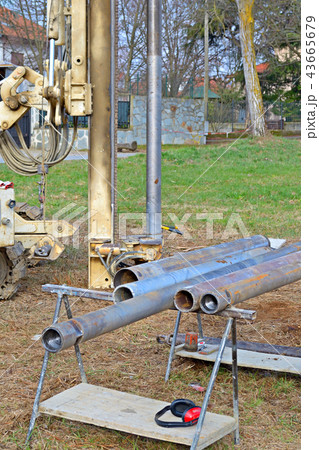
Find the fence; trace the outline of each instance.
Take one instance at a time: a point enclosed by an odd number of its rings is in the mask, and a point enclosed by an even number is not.
[[[224,126],[224,124],[231,124],[231,131],[234,131],[234,126],[240,124],[245,128],[249,121],[249,117],[247,105],[245,101],[237,102],[233,101],[229,102],[223,102],[217,99],[209,101],[208,118],[212,132],[219,132]],[[277,101],[272,103],[268,102],[264,102],[265,119],[268,129],[283,129],[285,124],[301,122],[301,102],[285,102]]]
[[[225,124],[231,124],[231,131],[234,131],[234,127],[242,124],[242,128],[245,129],[249,121],[248,109],[245,101],[236,101],[223,102],[218,96],[214,97],[210,95],[208,107],[208,119],[210,126],[211,132],[217,132],[224,128]],[[301,123],[301,102],[287,102],[277,101],[275,102],[264,102],[265,119],[268,129],[283,129],[285,123]],[[131,124],[131,95],[122,95],[119,96],[118,107],[118,129],[129,129]],[[178,98],[202,98],[201,93],[201,86],[194,87],[192,79],[190,79],[184,89],[184,93],[189,93],[190,95],[181,96]],[[88,128],[88,117],[78,117],[78,128]],[[139,94],[144,96],[144,83],[139,84],[139,78],[137,78],[137,84],[132,85]],[[39,125],[42,125],[46,113],[42,112],[39,116]],[[167,84],[164,84],[163,89],[165,94],[164,97],[167,97]],[[69,126],[73,127],[73,121],[70,117]]]

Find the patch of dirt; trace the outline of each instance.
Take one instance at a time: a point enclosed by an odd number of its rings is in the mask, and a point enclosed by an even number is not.
[[[58,261],[29,269],[27,278],[13,300],[0,303],[0,422],[1,428],[0,449],[11,449],[22,448],[25,440],[42,363],[44,352],[39,340],[34,340],[52,321],[56,298],[41,291],[41,285],[47,283],[64,283],[79,287],[87,287],[86,249],[84,240],[80,251],[69,249]],[[82,344],[81,349],[89,383],[170,402],[177,398],[190,398],[197,404],[201,404],[205,394],[196,391],[188,385],[195,382],[207,387],[213,365],[205,362],[179,358],[174,359],[170,380],[165,384],[164,377],[170,347],[156,343],[156,335],[173,333],[176,311],[166,311]],[[298,376],[266,372],[259,370],[239,369],[239,397],[241,449],[263,448],[290,449],[300,448],[300,380]],[[184,449],[185,447],[60,419],[40,416],[37,421],[30,449]],[[243,320],[238,323],[238,339],[300,347],[300,283],[295,283],[246,302],[244,308],[257,310],[257,318],[252,324]],[[48,398],[79,383],[80,378],[73,349],[51,356],[41,399]],[[232,415],[232,376],[230,367],[224,366],[219,372],[209,405],[209,411]],[[225,326],[225,318],[202,316],[204,335],[220,338]],[[105,302],[71,298],[73,315],[77,316],[105,306]],[[201,241],[188,243],[181,240],[167,241],[165,256],[182,249],[176,247],[195,247],[204,245]],[[179,332],[197,331],[196,314],[183,314]],[[217,449],[232,448],[232,437],[228,436],[210,448]],[[61,321],[67,317],[62,310]]]

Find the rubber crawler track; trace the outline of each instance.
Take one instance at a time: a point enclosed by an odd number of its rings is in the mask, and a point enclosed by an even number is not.
[[[10,299],[16,292],[19,287],[19,283],[22,278],[26,276],[26,260],[25,255],[24,248],[20,242],[16,242],[13,246],[2,248],[0,250],[0,267],[2,272],[0,275],[1,284],[0,287],[0,299],[5,300]]]

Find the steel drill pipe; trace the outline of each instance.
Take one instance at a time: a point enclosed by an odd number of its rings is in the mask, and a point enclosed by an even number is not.
[[[230,242],[221,244],[214,246],[174,255],[170,257],[157,261],[119,270],[116,274],[114,280],[114,286],[117,287],[121,285],[146,279],[188,267],[191,265],[194,266],[204,263],[212,259],[220,257],[250,250],[261,247],[270,247],[269,241],[266,237],[259,235]]]
[[[42,336],[42,344],[46,350],[52,353],[56,353],[72,346],[89,340],[155,314],[168,309],[173,306],[173,292],[168,297],[163,290],[160,292],[156,291],[148,294],[147,296],[140,296],[124,302],[115,304],[105,308],[86,314],[80,317],[53,325],[44,330]]]
[[[300,251],[299,251],[241,270],[228,275],[217,278],[195,285],[187,287],[177,292],[174,299],[175,306],[180,304],[184,305],[189,304],[189,310],[195,305],[200,306],[201,310],[208,314],[214,314],[224,309],[231,304],[236,304],[245,300],[252,298],[300,279]]]
[[[146,208],[147,232],[149,236],[155,239],[162,239],[161,202],[161,115],[162,87],[161,83],[162,73],[162,0],[148,0],[147,3],[147,103],[147,149],[146,153],[147,167]]]
[[[196,284],[189,280],[188,286],[185,287],[185,282],[181,290],[176,289],[174,297],[174,304],[177,309],[183,312],[189,312],[198,310],[200,307],[200,300],[202,297],[202,290],[209,289],[213,284],[216,288],[223,285],[223,283],[229,283],[229,279],[237,281],[236,274],[240,272],[241,276],[244,276],[248,268],[259,265],[264,263],[273,264],[280,258],[300,251],[300,242],[266,253],[264,253],[253,258],[248,259],[236,264],[206,274]],[[126,287],[129,288],[130,284]],[[205,282],[203,279],[205,276]]]
[[[301,266],[299,262],[298,265],[294,264],[274,270],[269,272],[267,277],[260,280],[253,279],[247,280],[229,285],[225,291],[226,296],[231,304],[236,304],[249,299],[291,283],[301,279]]]
[[[172,277],[167,277],[167,275],[152,278],[149,283],[146,280],[127,284],[116,289],[116,297],[113,301],[120,301],[127,300],[140,294],[141,290],[140,285],[145,288],[145,284],[149,288],[153,287],[151,291],[159,290],[163,288],[160,283],[164,277],[166,280],[166,292],[174,297],[174,295],[179,287],[183,290],[185,283],[189,286],[226,275],[261,263],[275,259],[281,256],[300,250],[300,245],[296,244],[277,250],[263,251],[261,254],[248,258],[234,264],[223,265],[223,267],[214,269],[209,272],[198,274],[194,277],[184,281],[181,276],[177,274],[178,271],[171,273]],[[179,282],[167,285],[168,280],[173,280],[175,276],[181,278]],[[189,310],[187,305],[185,311],[194,311],[199,308],[199,304]],[[181,303],[178,308],[175,303],[176,308],[183,311]],[[263,250],[261,249],[254,249],[254,251]],[[194,266],[195,269],[200,266]],[[148,295],[146,293],[142,295]]]
[[[212,272],[230,265],[234,265],[240,262],[254,258],[262,254],[271,253],[274,251],[269,247],[258,247],[258,248],[213,259],[202,264],[194,266],[190,264],[186,267],[169,273],[161,274],[160,276],[154,277],[120,286],[115,289],[113,295],[113,299],[115,303],[129,299],[137,296],[146,294],[153,291],[159,290],[172,285],[176,286],[176,284],[183,282],[189,282],[192,278],[207,274],[211,275]]]
[[[258,296],[299,280],[301,277],[301,273],[300,260],[299,263],[289,264],[267,272],[259,266],[253,267],[249,271],[250,279],[246,279],[221,287],[213,294],[203,295],[200,301],[200,306],[203,312],[211,314],[221,311],[231,304],[233,305]]]
[[[173,299],[176,289],[180,289],[185,285],[185,281],[177,284],[172,285],[160,290],[151,292],[108,307],[65,322],[59,323],[44,330],[42,337],[42,343],[45,349],[51,352],[55,353],[72,346],[76,343],[81,343],[96,337],[170,308],[173,306]],[[225,267],[214,271],[212,275],[219,276],[229,273],[233,270],[238,270],[247,264],[246,261]],[[205,277],[202,275],[190,280],[197,284]],[[262,256],[270,255],[277,252],[275,250]],[[256,260],[251,259],[251,262],[256,262]]]

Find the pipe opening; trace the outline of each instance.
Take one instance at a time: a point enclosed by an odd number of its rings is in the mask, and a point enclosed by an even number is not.
[[[42,343],[45,349],[50,352],[52,353],[56,353],[57,352],[61,349],[62,345],[62,341],[60,333],[56,330],[52,329],[48,329],[43,333],[42,338]]]
[[[138,279],[135,273],[129,269],[120,269],[116,274],[114,278],[114,287],[117,287],[121,285],[138,281]]]
[[[191,310],[194,305],[194,302],[193,295],[189,292],[185,290],[182,290],[178,291],[174,298],[174,303],[176,308],[181,311],[183,312],[187,312]]]
[[[201,309],[205,312],[209,314],[211,314],[217,311],[218,309],[218,301],[216,297],[214,295],[210,294],[206,294],[201,298],[200,303]]]
[[[130,288],[123,286],[119,286],[114,292],[113,294],[114,298],[114,303],[118,303],[133,298],[133,294]]]

